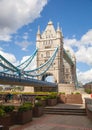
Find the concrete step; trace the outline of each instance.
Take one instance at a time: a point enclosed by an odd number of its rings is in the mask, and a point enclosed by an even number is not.
[[[70,108],[72,109],[68,108],[70,109],[66,108],[68,109],[65,108],[53,108],[45,107],[44,109],[44,113],[47,114],[53,114],[66,115],[81,115],[85,116],[86,115],[86,111],[85,108],[75,109]]]

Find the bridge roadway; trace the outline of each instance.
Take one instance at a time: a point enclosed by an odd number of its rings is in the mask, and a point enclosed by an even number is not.
[[[56,83],[46,82],[48,81],[43,81],[35,79],[25,77],[21,77],[14,75],[1,72],[0,73],[0,84],[9,85],[14,85],[27,86],[40,87],[38,86],[43,87],[57,87],[57,84]]]

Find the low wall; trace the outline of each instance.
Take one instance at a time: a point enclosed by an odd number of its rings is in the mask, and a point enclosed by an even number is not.
[[[88,118],[92,120],[92,98],[85,98],[85,106]]]
[[[60,100],[60,103],[76,104],[83,104],[82,95],[80,94],[61,94],[59,95],[60,99],[59,102]]]
[[[75,85],[73,84],[58,84],[58,92],[65,92],[66,94],[70,94],[75,91]]]

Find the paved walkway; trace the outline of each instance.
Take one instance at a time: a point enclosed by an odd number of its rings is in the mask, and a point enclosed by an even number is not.
[[[45,114],[39,118],[33,118],[33,121],[30,122],[24,125],[17,125],[10,128],[10,130],[92,130],[92,121],[87,118],[89,117],[85,116],[81,116],[69,115],[57,115]],[[69,105],[67,104],[66,106],[63,104],[59,104],[58,107],[62,107],[60,106],[65,107],[71,107],[70,103]],[[73,106],[72,104],[72,107],[85,107],[81,105]]]
[[[43,117],[33,119],[33,121],[24,125],[18,126],[16,126],[12,129],[9,130],[92,130],[92,121],[90,120],[85,116],[78,116],[62,115],[50,115],[46,114],[46,115],[41,116]]]

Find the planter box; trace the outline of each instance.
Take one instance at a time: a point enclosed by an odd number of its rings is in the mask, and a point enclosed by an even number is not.
[[[67,94],[66,103],[78,104],[82,104],[83,103],[82,99],[82,95],[80,94]]]
[[[47,100],[42,100],[42,105],[44,108],[47,104]]]
[[[37,107],[34,107],[33,110],[33,117],[39,117],[43,115],[43,107],[41,106]]]
[[[16,123],[16,121],[17,111],[14,111],[9,113],[11,117],[11,125],[17,124]]]
[[[48,99],[47,102],[48,106],[53,106],[57,104],[57,99],[56,98],[54,99]]]
[[[17,124],[24,124],[28,122],[32,121],[32,110],[27,110],[29,111],[17,112],[16,118],[17,120]]]
[[[65,94],[60,94],[59,97],[60,103],[66,103],[66,98]]]
[[[6,115],[8,116],[0,117],[0,125],[4,126],[3,130],[9,130],[9,126],[11,125],[11,116],[10,115]]]

